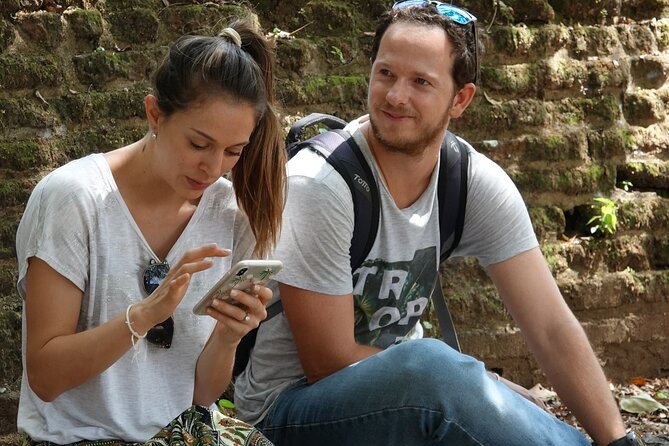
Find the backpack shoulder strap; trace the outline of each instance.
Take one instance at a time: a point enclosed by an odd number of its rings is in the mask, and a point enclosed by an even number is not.
[[[457,351],[461,351],[461,349],[453,321],[450,312],[447,307],[443,293],[441,280],[438,274],[431,293],[431,298],[439,323],[442,340]]]
[[[341,130],[332,130],[316,136],[305,142],[308,148],[321,154],[327,161],[342,177],[351,191],[354,210],[354,227],[350,250],[351,270],[354,271],[362,264],[372,247],[378,231],[380,208],[380,200],[378,188],[371,169],[360,149],[352,136]]]
[[[459,243],[463,231],[467,194],[467,188],[469,153],[468,148],[461,144],[455,135],[448,131],[442,143],[440,167],[438,182],[439,221],[441,246],[440,253],[440,263],[447,259]]]
[[[469,150],[451,132],[447,132],[442,143],[438,188],[440,240],[440,263],[448,258],[460,241],[463,229],[467,195],[467,189]],[[461,351],[459,342],[454,325],[443,294],[440,277],[438,273],[431,293],[431,297],[439,323],[442,339],[455,350]]]

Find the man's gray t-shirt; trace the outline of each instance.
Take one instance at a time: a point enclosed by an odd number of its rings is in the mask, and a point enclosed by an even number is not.
[[[426,190],[410,207],[400,209],[396,206],[359,127],[364,117],[350,123],[346,128],[355,138],[370,166],[379,187],[381,206],[378,234],[367,258],[351,277],[349,252],[354,222],[352,196],[344,180],[323,157],[309,150],[301,150],[288,164],[289,184],[281,238],[273,257],[283,261],[284,267],[276,281],[300,288],[332,296],[353,293],[355,308],[355,338],[358,343],[384,348],[409,337],[420,336],[414,328],[428,304],[428,296],[438,273],[439,253],[439,219],[437,191],[438,165]],[[501,168],[483,155],[471,149],[468,180],[468,194],[464,228],[460,243],[452,256],[474,256],[484,266],[503,261],[538,245],[525,205],[516,187]],[[235,382],[235,400],[240,418],[251,423],[260,421],[281,391],[304,376],[290,328],[283,313],[261,325],[248,366]],[[279,297],[276,286],[274,300]]]

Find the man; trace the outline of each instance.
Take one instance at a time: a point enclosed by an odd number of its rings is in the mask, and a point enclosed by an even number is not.
[[[371,166],[380,189],[381,211],[378,235],[366,262],[351,274],[349,252],[354,221],[352,198],[346,183],[321,156],[304,149],[289,163],[290,182],[281,240],[274,256],[285,263],[278,287],[285,312],[262,324],[249,365],[237,381],[235,398],[241,418],[256,424],[276,445],[589,445],[583,436],[486,373],[483,364],[434,339],[420,339],[418,320],[427,300],[415,299],[414,290],[427,290],[437,276],[440,245],[436,185],[441,142],[450,120],[461,115],[473,99],[478,68],[473,17],[454,23],[448,15],[469,14],[448,4],[410,0],[398,3],[381,18],[374,41],[368,99],[369,115],[354,121],[347,126]],[[625,429],[603,373],[581,327],[565,303],[541,253],[525,207],[515,186],[500,168],[472,148],[465,225],[461,241],[453,256],[475,256],[487,271],[546,375],[597,445],[637,444],[625,436]],[[375,317],[396,313],[399,317]]]

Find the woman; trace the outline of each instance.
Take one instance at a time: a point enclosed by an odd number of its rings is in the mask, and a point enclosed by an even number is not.
[[[266,40],[245,22],[235,22],[218,37],[191,36],[178,39],[154,75],[154,94],[144,98],[149,131],[141,140],[107,153],[90,155],[61,167],[44,178],[33,191],[16,235],[19,264],[18,289],[24,299],[23,338],[24,368],[17,426],[35,443],[68,444],[87,440],[144,443],[167,425],[153,441],[165,441],[175,435],[200,436],[207,442],[214,436],[255,435],[260,443],[267,440],[248,426],[223,429],[217,423],[239,424],[203,408],[210,407],[229,385],[235,350],[240,338],[266,317],[265,306],[272,292],[262,285],[233,296],[240,306],[217,300],[207,310],[208,316],[194,316],[192,307],[236,260],[267,255],[277,238],[283,204],[285,158],[279,123],[274,110],[272,56]],[[230,171],[232,183],[221,177]]]

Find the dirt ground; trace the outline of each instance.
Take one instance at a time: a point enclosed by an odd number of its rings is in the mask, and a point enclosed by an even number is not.
[[[631,401],[627,399],[634,396],[647,395],[667,409],[658,409],[652,412],[633,413],[620,408],[626,427],[640,434],[648,446],[669,446],[669,407],[669,379],[665,378],[653,379],[633,378],[629,384],[615,385],[611,384],[611,388],[619,404],[625,405],[625,401]],[[574,426],[583,432],[583,430],[568,409],[553,394],[551,389],[541,389],[538,394],[544,394],[543,399],[551,412],[564,421]]]

